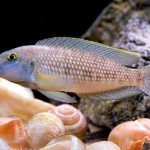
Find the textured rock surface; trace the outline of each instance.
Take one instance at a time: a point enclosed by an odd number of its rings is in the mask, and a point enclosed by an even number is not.
[[[111,45],[117,37],[120,31],[122,31],[125,25],[130,18],[137,17],[142,17],[144,16],[149,22],[150,20],[150,10],[149,12],[150,1],[148,0],[114,0],[111,4],[106,7],[103,11],[97,18],[95,21],[87,31],[82,37],[83,38],[91,40],[100,42],[101,43],[109,44]]]
[[[137,52],[141,53],[142,57],[137,67],[141,68],[142,67],[146,65],[150,64],[150,40],[149,42],[150,36],[150,25],[143,17],[141,18],[133,18],[129,20],[126,26],[123,31],[120,32],[119,36],[114,42],[112,45],[116,47],[126,49]]]

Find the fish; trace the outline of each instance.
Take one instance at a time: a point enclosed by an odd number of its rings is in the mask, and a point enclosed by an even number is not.
[[[86,40],[78,38],[64,37],[55,37],[41,40],[40,40],[34,45],[30,45],[20,46],[4,52],[0,54],[0,77],[10,81],[28,88],[37,90],[46,96],[52,99],[68,103],[74,103],[77,101],[67,94],[67,92],[71,92],[76,93],[79,97],[84,99],[99,100],[110,100],[121,99],[137,95],[143,93],[143,92],[150,96],[150,65],[144,66],[143,68],[137,69],[132,68],[128,66],[130,66],[137,63],[141,57],[140,53],[133,52],[126,50],[113,47],[96,42]]]

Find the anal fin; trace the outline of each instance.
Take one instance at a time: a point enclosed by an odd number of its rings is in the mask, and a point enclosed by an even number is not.
[[[142,92],[138,87],[126,87],[124,88],[113,90],[106,92],[101,93],[87,94],[76,94],[81,98],[85,99],[98,100],[111,100],[122,99],[133,96],[143,93]]]
[[[53,92],[49,91],[39,90],[39,92],[40,92],[46,96],[52,99],[63,102],[68,103],[75,103],[78,102],[71,97],[65,93],[61,92]]]

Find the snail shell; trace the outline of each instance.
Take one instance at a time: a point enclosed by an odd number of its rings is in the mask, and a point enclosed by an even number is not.
[[[12,149],[4,140],[0,138],[0,149],[5,150],[12,150]]]
[[[126,149],[128,150],[149,150],[150,146],[150,138],[146,136],[141,140],[139,140],[130,145],[131,146]]]
[[[29,146],[34,149],[38,149],[44,147],[48,142],[54,138],[65,134],[65,129],[62,122],[60,118],[59,118],[55,115],[51,113],[45,112],[41,113],[39,113],[33,116],[29,121],[26,127],[27,139]]]
[[[45,147],[40,149],[41,150],[86,150],[86,147],[84,143],[78,138],[72,135],[66,135],[62,136],[55,138],[48,143]]]
[[[71,134],[77,136],[77,137],[82,139],[84,136],[87,130],[87,122],[85,117],[79,110],[72,106],[67,104],[63,104],[61,105],[60,105],[51,110],[50,112],[53,113],[59,117],[62,121],[65,127],[65,133],[67,134]]]
[[[112,142],[108,141],[100,141],[102,142],[97,142],[92,144],[87,147],[87,150],[121,150],[117,145]]]
[[[117,126],[111,131],[109,135],[108,140],[113,142],[118,145],[121,149],[122,150],[126,150],[130,145],[139,140],[141,140],[146,136],[150,137],[150,119],[144,118],[140,118],[140,119],[133,121],[131,121],[125,122]]]
[[[13,118],[1,117],[0,120],[0,138],[2,139],[1,142],[2,144],[2,140],[7,143],[10,147],[15,149],[24,148],[26,143],[26,137],[23,124],[22,123],[20,119],[18,118]]]

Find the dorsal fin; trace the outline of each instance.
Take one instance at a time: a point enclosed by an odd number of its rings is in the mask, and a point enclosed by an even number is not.
[[[75,50],[85,52],[87,52],[94,55],[102,57],[107,58],[123,65],[128,66],[129,66],[138,62],[141,56],[139,53],[129,51],[112,47],[102,44],[95,42],[89,41],[82,39],[76,38],[58,37],[59,38],[53,37],[55,38],[52,38],[41,40],[36,43],[36,45],[45,45],[49,46],[60,47],[67,48],[71,50]]]

